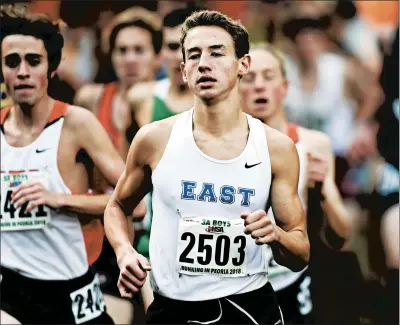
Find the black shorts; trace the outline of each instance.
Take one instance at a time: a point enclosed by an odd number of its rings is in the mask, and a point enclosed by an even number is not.
[[[120,272],[115,253],[112,247],[106,238],[104,238],[103,243],[101,254],[92,267],[97,273],[99,277],[101,289],[103,293],[109,294],[115,296],[120,297],[120,294],[117,285],[118,280]]]
[[[399,203],[399,192],[395,192],[385,195],[384,195],[377,191],[373,191],[370,198],[370,203],[369,210],[374,217],[379,219],[380,220],[381,220],[383,215],[393,206]]]
[[[249,292],[211,300],[190,302],[170,299],[154,293],[154,299],[147,312],[147,324],[181,324],[193,322],[195,323],[238,324],[271,324],[278,325],[283,324],[283,320],[281,311],[279,307],[275,293],[270,283],[259,289]]]
[[[125,298],[121,297],[121,295],[117,286],[119,277],[120,275],[120,271],[115,253],[111,245],[106,238],[104,238],[102,251],[99,257],[93,264],[91,267],[98,275],[100,282],[100,287],[103,293],[109,295],[134,303],[135,300],[137,303],[141,303],[141,293],[134,295],[133,299]],[[135,233],[135,240],[137,238]]]
[[[285,324],[312,324],[312,305],[310,289],[311,279],[306,270],[297,281],[289,286],[283,289],[276,292],[278,300],[279,306],[280,306],[285,320]]]
[[[1,309],[18,320],[23,324],[115,324],[110,316],[106,313],[104,300],[97,277],[90,270],[82,276],[76,279],[61,281],[63,280],[39,280],[25,277],[9,269],[1,267],[1,272],[2,278],[0,286],[1,293],[0,297],[1,303]]]

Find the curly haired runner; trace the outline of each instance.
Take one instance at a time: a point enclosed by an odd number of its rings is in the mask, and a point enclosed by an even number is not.
[[[88,266],[98,256],[99,248],[93,240],[99,239],[101,249],[102,233],[101,219],[110,195],[87,195],[90,185],[89,175],[93,166],[97,167],[111,184],[115,184],[122,173],[124,164],[105,131],[92,113],[85,109],[69,105],[51,98],[47,91],[49,80],[53,77],[60,62],[64,41],[59,26],[43,15],[28,15],[11,7],[1,8],[1,40],[2,72],[7,91],[15,105],[2,109],[0,122],[1,154],[1,298],[2,321],[9,322],[11,316],[19,322],[32,324],[61,323],[83,324],[88,323],[113,324],[112,320],[106,312],[98,278]],[[91,232],[86,232],[83,227],[87,227]]]

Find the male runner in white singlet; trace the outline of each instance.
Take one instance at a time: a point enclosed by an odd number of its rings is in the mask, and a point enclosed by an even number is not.
[[[28,15],[11,7],[1,8],[1,44],[2,72],[8,93],[15,105],[2,109],[0,122],[1,154],[1,317],[2,323],[17,322],[29,324],[83,324],[90,323],[113,324],[112,320],[106,312],[99,281],[88,265],[97,258],[100,249],[92,249],[104,239],[100,220],[110,195],[86,195],[90,187],[89,176],[92,167],[96,166],[111,184],[115,184],[123,171],[124,164],[105,131],[92,113],[80,107],[72,106],[49,97],[47,91],[49,80],[53,77],[60,62],[62,49],[64,42],[58,25],[52,23],[46,16]]]
[[[300,160],[300,174],[298,190],[303,206],[307,211],[307,187],[313,187],[315,182],[323,182],[322,191],[325,200],[321,202],[322,209],[326,212],[327,218],[322,238],[328,245],[339,248],[349,236],[350,226],[343,204],[334,180],[334,161],[329,139],[325,134],[288,123],[284,111],[284,101],[288,86],[283,57],[273,46],[265,44],[260,44],[252,47],[250,51],[252,63],[248,73],[241,79],[240,88],[242,103],[242,107],[245,112],[258,119],[277,130],[288,135],[296,145]],[[306,268],[301,272],[295,272],[271,260],[269,271],[269,279],[278,297],[278,301],[282,309],[286,324],[307,324],[311,322],[312,303],[309,289],[311,280]],[[271,208],[268,212],[273,218],[273,212]]]
[[[183,25],[181,41],[184,61],[181,66],[184,79],[195,94],[194,108],[179,115],[149,124],[140,129],[133,141],[128,156],[126,168],[116,187],[105,213],[106,234],[116,253],[121,272],[118,285],[122,296],[130,296],[138,291],[145,281],[147,269],[151,268],[150,279],[155,298],[147,311],[148,323],[246,323],[279,324],[283,322],[276,297],[267,277],[270,246],[276,261],[293,270],[301,271],[307,265],[309,258],[309,245],[304,212],[297,191],[299,175],[299,159],[293,142],[286,136],[243,113],[240,106],[239,80],[248,70],[250,65],[248,33],[241,24],[216,11],[199,11],[188,17]],[[153,219],[150,242],[151,265],[129,245],[126,217],[151,188],[153,192]],[[276,226],[264,211],[269,199],[275,212]]]

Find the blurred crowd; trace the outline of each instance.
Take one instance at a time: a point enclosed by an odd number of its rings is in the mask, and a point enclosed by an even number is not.
[[[179,33],[171,29],[176,26],[172,21],[169,33],[161,33],[166,24],[164,17],[177,8],[202,8],[215,9],[241,20],[249,31],[251,41],[272,43],[283,52],[289,88],[285,108],[289,121],[305,127],[325,132],[330,138],[335,158],[336,182],[343,197],[352,226],[352,237],[341,252],[320,251],[324,256],[314,271],[311,292],[315,323],[335,324],[372,323],[379,324],[384,321],[387,305],[385,298],[388,290],[398,291],[398,283],[388,273],[398,265],[398,256],[391,261],[385,245],[386,237],[398,239],[398,227],[385,229],[381,222],[381,204],[375,194],[381,189],[390,202],[392,193],[398,198],[399,175],[398,170],[398,86],[398,54],[391,67],[385,67],[385,62],[394,55],[393,48],[398,47],[398,1],[300,1],[278,0],[248,1],[134,1],[62,1],[25,1],[31,11],[47,13],[62,26],[65,42],[62,59],[56,76],[48,86],[51,97],[73,104],[89,108],[111,99],[113,93],[118,92],[114,106],[129,106],[146,93],[146,88],[151,82],[167,80],[175,84],[180,77],[180,54]],[[112,119],[116,128],[132,139],[139,128],[150,121],[146,114],[129,115],[126,110],[114,110]],[[140,297],[135,302],[134,307],[120,302],[116,290],[113,297],[108,300],[117,322],[129,323],[141,321]],[[113,27],[139,18],[153,29],[153,33],[140,35],[119,34]],[[142,220],[135,220],[135,245],[145,252],[148,244],[148,229],[151,207],[148,200],[148,215]],[[390,104],[397,120],[390,124],[379,112],[389,95],[395,99]],[[115,263],[112,249],[105,243],[98,263]],[[1,109],[12,103],[2,82],[1,89]],[[126,155],[128,142],[112,138],[122,155]],[[107,84],[103,92],[96,88],[98,84]],[[191,94],[181,100],[190,102]],[[382,120],[385,124],[385,134],[382,134]],[[130,43],[137,36],[139,44]],[[112,137],[112,126],[107,130]],[[393,224],[399,224],[398,215]]]

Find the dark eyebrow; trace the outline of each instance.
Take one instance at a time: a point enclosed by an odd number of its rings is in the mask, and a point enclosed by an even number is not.
[[[32,53],[28,53],[24,56],[27,58],[31,57],[32,58],[40,58],[44,57],[40,54]]]
[[[188,49],[188,53],[196,52],[200,52],[201,51],[199,47],[191,47],[193,48]]]
[[[212,45],[208,47],[211,49],[223,49],[227,48],[225,46],[221,44],[216,44],[218,45]]]
[[[215,44],[217,45],[212,45],[207,48],[214,50],[212,49],[223,49],[227,48],[223,45],[221,44]],[[188,48],[188,53],[197,52],[201,52],[201,49],[198,47],[194,47],[189,49]]]
[[[35,53],[28,53],[24,56],[27,57],[36,57],[40,58],[44,56],[43,55]],[[21,56],[17,53],[11,53],[7,55],[6,54],[5,58],[12,57],[19,57]]]
[[[19,57],[19,54],[15,53],[11,53],[7,55],[6,54],[5,58],[12,57]]]

